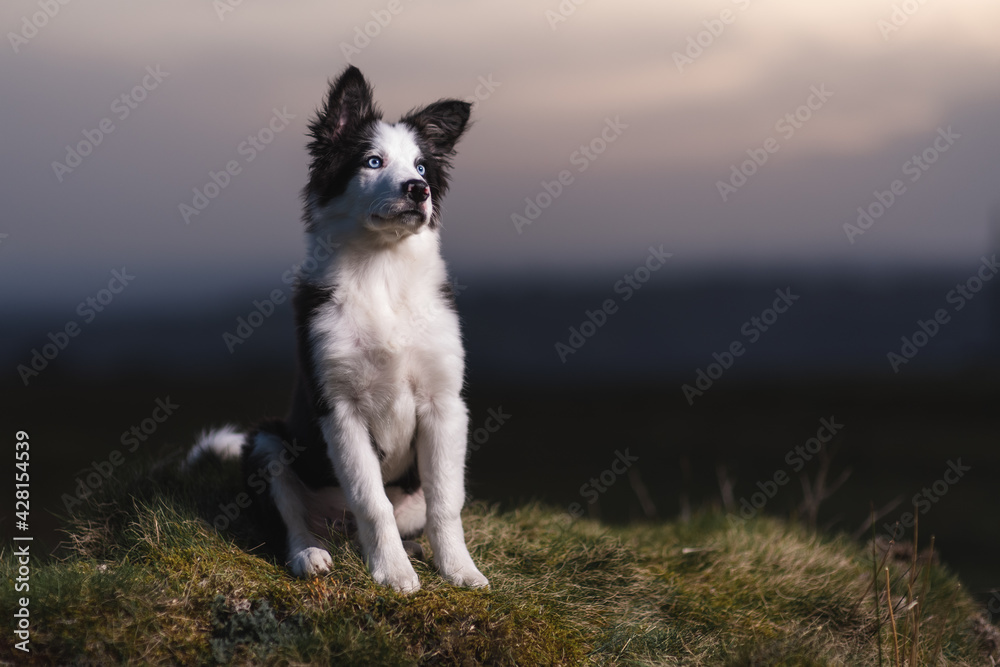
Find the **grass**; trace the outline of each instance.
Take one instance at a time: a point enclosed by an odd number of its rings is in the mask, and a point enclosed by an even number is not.
[[[170,464],[147,466],[130,478],[111,482],[69,518],[66,545],[56,556],[30,564],[31,654],[15,652],[10,631],[0,635],[5,652],[25,664],[456,664],[565,665],[582,664],[663,665],[879,665],[923,664],[991,665],[986,645],[995,629],[985,624],[955,577],[930,557],[819,534],[786,522],[768,518],[737,524],[716,513],[699,513],[691,521],[613,528],[536,505],[505,513],[473,503],[464,514],[471,554],[492,583],[492,591],[458,590],[442,582],[429,564],[416,563],[424,589],[408,597],[374,586],[354,548],[343,540],[332,542],[333,574],[310,582],[292,578],[282,565],[253,551],[259,540],[246,516],[240,515],[222,532],[211,523],[242,489],[237,464],[207,461],[187,474]],[[6,580],[16,577],[17,563],[8,549],[0,561]],[[13,609],[20,594],[7,585],[0,592],[4,609]]]

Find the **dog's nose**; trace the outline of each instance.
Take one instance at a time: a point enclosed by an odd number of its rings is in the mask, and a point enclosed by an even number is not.
[[[410,199],[418,204],[424,202],[430,195],[430,190],[428,185],[425,181],[418,179],[414,179],[405,182],[402,187],[404,194]]]

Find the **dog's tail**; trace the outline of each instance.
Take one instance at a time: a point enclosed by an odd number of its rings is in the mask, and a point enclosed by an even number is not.
[[[239,458],[245,439],[245,434],[239,431],[233,425],[226,425],[222,427],[202,432],[195,444],[188,454],[185,460],[185,466],[192,466],[207,453],[212,453],[221,458]]]

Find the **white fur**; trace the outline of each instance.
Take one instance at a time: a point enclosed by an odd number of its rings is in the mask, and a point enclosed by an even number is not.
[[[411,535],[420,531],[426,523],[426,503],[423,489],[419,489],[415,493],[409,494],[403,493],[399,487],[387,487],[386,492],[389,499],[393,505],[395,521],[401,535]]]
[[[203,432],[198,439],[185,460],[185,466],[191,466],[207,452],[211,451],[223,458],[238,458],[245,438],[244,434],[240,432],[233,425],[226,425],[221,428]]]
[[[302,278],[318,284],[336,286],[335,299],[321,306],[312,322],[313,360],[326,400],[333,410],[320,424],[343,496],[356,521],[363,552],[375,581],[403,592],[415,591],[421,586],[399,536],[425,526],[440,574],[456,585],[479,587],[489,585],[467,552],[460,515],[464,500],[464,466],[468,415],[460,394],[463,381],[464,357],[457,315],[444,303],[441,288],[448,280],[436,230],[427,226],[432,211],[430,198],[420,204],[423,221],[410,216],[394,217],[402,183],[421,178],[416,166],[421,156],[411,128],[379,123],[374,138],[375,154],[384,161],[381,170],[361,169],[344,193],[322,209],[310,201],[313,228],[308,240],[312,257],[319,238],[338,241],[337,253]],[[307,504],[300,488],[277,478],[272,491],[288,529],[293,571],[309,575],[324,571],[326,561],[314,552],[318,545],[308,531]],[[424,492],[417,497],[386,490],[384,480],[398,479],[412,462],[411,442],[416,429],[416,454]],[[380,461],[371,444],[372,435],[385,457]]]

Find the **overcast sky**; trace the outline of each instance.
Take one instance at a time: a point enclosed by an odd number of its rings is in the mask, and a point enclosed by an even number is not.
[[[538,271],[576,276],[637,267],[652,244],[672,253],[675,270],[796,265],[859,270],[893,265],[974,267],[992,246],[990,220],[1000,209],[1000,4],[985,1],[925,2],[891,0],[808,3],[779,0],[668,3],[591,0],[570,11],[571,1],[525,2],[437,2],[406,0],[367,3],[259,2],[189,1],[151,3],[71,2],[45,17],[45,2],[10,0],[2,4],[3,146],[0,297],[9,303],[48,298],[74,303],[106,282],[112,269],[127,267],[153,296],[183,298],[233,292],[249,282],[276,282],[302,251],[299,196],[306,174],[304,127],[332,78],[350,61],[367,74],[388,117],[442,97],[481,98],[474,112],[475,124],[460,144],[453,188],[444,204],[445,252],[454,274],[522,277]],[[186,221],[180,211],[232,160],[239,170],[198,215]],[[861,207],[875,211],[893,199],[862,234],[847,234]],[[550,201],[544,187],[565,169],[572,180]],[[515,225],[511,215],[532,216],[526,197],[546,206],[530,225]],[[66,150],[95,140],[100,140],[78,163]],[[247,139],[277,128],[260,151]]]

